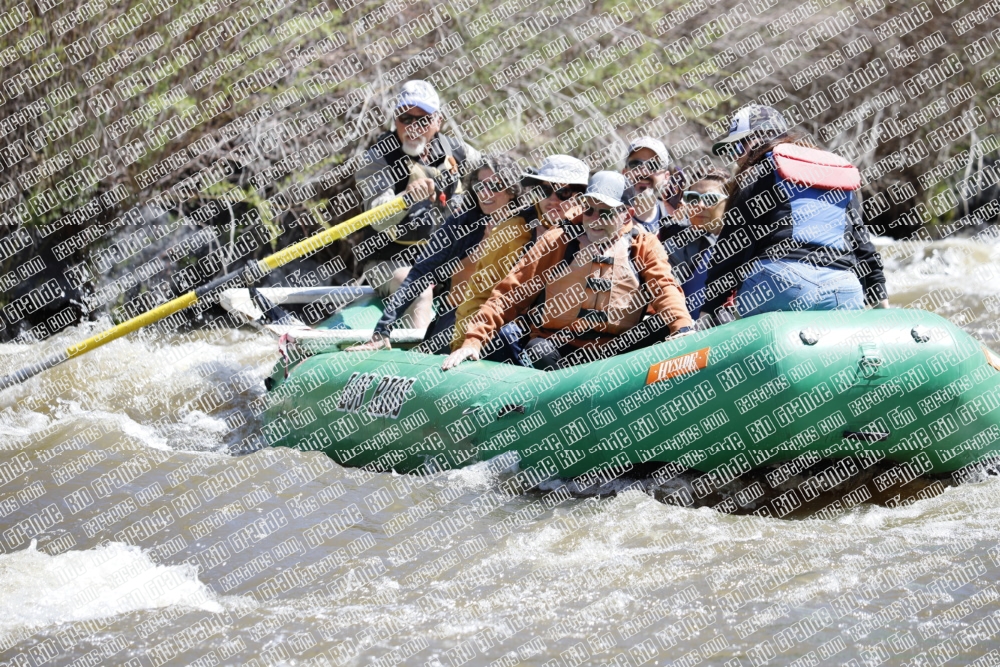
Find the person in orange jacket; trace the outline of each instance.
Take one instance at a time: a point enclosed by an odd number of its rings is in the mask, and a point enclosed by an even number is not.
[[[520,217],[506,221],[493,231],[493,241],[484,245],[472,270],[467,298],[457,307],[456,324],[450,350],[457,350],[464,341],[467,326],[500,281],[549,228],[556,225],[566,226],[580,223],[582,209],[578,201],[588,182],[589,169],[583,161],[564,155],[553,155],[546,158],[537,170],[522,174],[522,186],[527,189],[536,189],[540,198],[534,206],[521,212]]]
[[[468,327],[463,345],[445,359],[441,370],[448,370],[467,360],[481,359],[487,344],[507,349],[510,362],[546,370],[576,364],[647,346],[670,335],[689,331],[693,323],[685,306],[683,293],[672,275],[666,254],[658,239],[633,224],[629,204],[633,193],[622,173],[604,171],[593,175],[582,198],[585,205],[582,234],[566,227],[550,228],[500,283]],[[651,304],[654,315],[644,322],[644,315]]]

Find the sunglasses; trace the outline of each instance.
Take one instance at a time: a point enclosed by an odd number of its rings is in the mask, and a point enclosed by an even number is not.
[[[727,196],[716,192],[700,193],[692,191],[684,191],[682,195],[682,203],[692,205],[701,204],[707,207],[711,207],[716,205],[728,198]]]
[[[657,172],[665,169],[665,168],[657,157],[647,160],[643,160],[635,159],[627,161],[626,166],[628,170],[642,170],[648,173]]]
[[[610,222],[617,214],[621,212],[622,208],[608,209],[599,208],[592,206],[590,206],[583,211],[583,216],[589,218],[597,216],[599,220],[606,222]]]
[[[554,194],[560,201],[567,201],[584,192],[585,188],[581,186],[571,185],[564,186],[558,190],[546,183],[541,183],[539,186],[545,198],[551,197]]]
[[[418,116],[410,114],[401,114],[396,116],[396,120],[404,126],[408,126],[421,121],[425,121],[429,122],[433,118],[434,114],[423,116]]]

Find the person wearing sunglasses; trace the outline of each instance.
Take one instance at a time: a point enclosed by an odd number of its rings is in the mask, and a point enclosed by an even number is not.
[[[652,137],[644,136],[638,138],[630,144],[625,167],[622,171],[635,190],[636,196],[634,203],[635,213],[634,220],[648,232],[657,234],[662,224],[667,224],[674,215],[679,202],[677,198],[679,191],[675,186],[680,175],[670,171],[670,158],[668,150],[662,142]]]
[[[464,322],[470,318],[531,242],[536,217],[534,206],[524,207],[519,201],[522,194],[521,169],[511,157],[487,155],[480,168],[468,176],[465,183],[465,193],[453,201],[455,213],[447,217],[444,224],[432,234],[430,242],[417,258],[402,284],[385,302],[383,313],[369,342],[349,348],[348,351],[365,351],[390,348],[391,330],[412,319],[399,317],[427,288],[433,290],[436,316],[426,331],[422,351],[440,353],[459,346],[464,337]]]
[[[536,204],[538,220],[546,227],[565,225],[580,225],[582,208],[578,198],[586,189],[590,172],[588,165],[580,160],[567,155],[552,155],[545,158],[541,166],[532,173],[524,173],[524,185],[539,198]]]
[[[686,304],[693,319],[698,321],[705,298],[705,286],[713,252],[723,225],[723,216],[728,196],[726,186],[729,178],[727,173],[716,168],[705,173],[694,183],[682,192],[681,205],[674,219],[669,221],[660,228],[659,236],[668,255],[675,279],[679,281],[685,294]]]
[[[663,340],[667,335],[689,332],[692,321],[684,305],[683,293],[672,277],[669,262],[659,239],[633,224],[630,203],[634,193],[622,173],[603,171],[593,175],[583,197],[583,227],[561,226],[549,229],[501,281],[469,326],[463,344],[443,362],[442,370],[448,370],[468,360],[481,359],[485,352],[500,349],[510,350],[510,362],[546,370],[582,363],[629,351]],[[643,321],[650,304],[654,315]]]
[[[589,170],[584,162],[568,156],[548,156],[538,169],[527,170],[520,173],[521,192],[525,194],[532,188],[537,188],[537,194],[544,197],[533,205],[525,203],[515,217],[499,226],[493,237],[496,241],[486,243],[473,270],[468,286],[467,297],[458,305],[454,339],[451,344],[452,352],[461,346],[469,323],[489,297],[500,280],[507,275],[514,265],[552,225],[551,219],[557,224],[572,224],[580,221],[577,212],[580,207],[576,200],[586,187],[579,185],[578,180],[585,180]],[[488,188],[490,181],[484,181],[481,187]],[[524,197],[529,201],[535,197]]]
[[[753,104],[740,108],[733,117],[728,135],[713,145],[713,153],[737,159],[736,176],[731,183],[723,227],[718,244],[732,250],[715,261],[709,271],[705,309],[722,321],[728,319],[724,307],[736,286],[735,307],[741,317],[772,311],[858,309],[888,306],[882,260],[872,244],[863,221],[859,170],[842,157],[816,148],[806,136],[791,129],[778,109]]]
[[[383,299],[399,289],[409,271],[416,248],[427,244],[434,229],[441,225],[445,213],[439,195],[444,195],[446,201],[463,190],[458,176],[472,172],[482,159],[481,154],[470,146],[440,132],[443,120],[440,98],[432,85],[424,80],[412,80],[404,83],[395,102],[392,129],[382,133],[365,153],[362,166],[355,176],[364,209],[369,210],[405,193],[416,201],[407,210],[378,222],[360,233],[362,239],[353,250],[366,277]],[[410,307],[414,328],[425,328],[431,320],[432,291],[428,289]]]

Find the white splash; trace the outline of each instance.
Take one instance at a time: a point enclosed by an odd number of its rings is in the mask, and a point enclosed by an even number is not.
[[[182,606],[222,613],[224,600],[199,581],[195,567],[190,565],[156,565],[140,547],[114,542],[92,550],[70,551],[54,556],[37,551],[34,542],[25,550],[0,556],[0,636],[16,628],[42,626],[107,617],[139,610],[176,606]]]

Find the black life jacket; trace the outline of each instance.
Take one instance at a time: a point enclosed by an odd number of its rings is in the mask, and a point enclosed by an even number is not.
[[[397,226],[405,230],[391,235],[394,241],[403,245],[417,245],[426,243],[442,218],[440,210],[432,210],[435,206],[432,202],[426,200],[413,204]],[[455,158],[459,165],[463,165],[467,157],[464,143],[439,133],[431,141],[428,148],[430,159],[426,166],[439,169],[449,155]],[[416,171],[413,167],[422,165],[404,152],[397,136],[395,143],[395,148],[385,155],[386,163],[390,165],[401,163],[405,168],[397,171],[401,176],[393,183],[393,193],[399,195],[403,193]],[[460,190],[457,180],[445,188],[446,199],[450,199]],[[396,133],[388,130],[375,140],[376,145]]]

